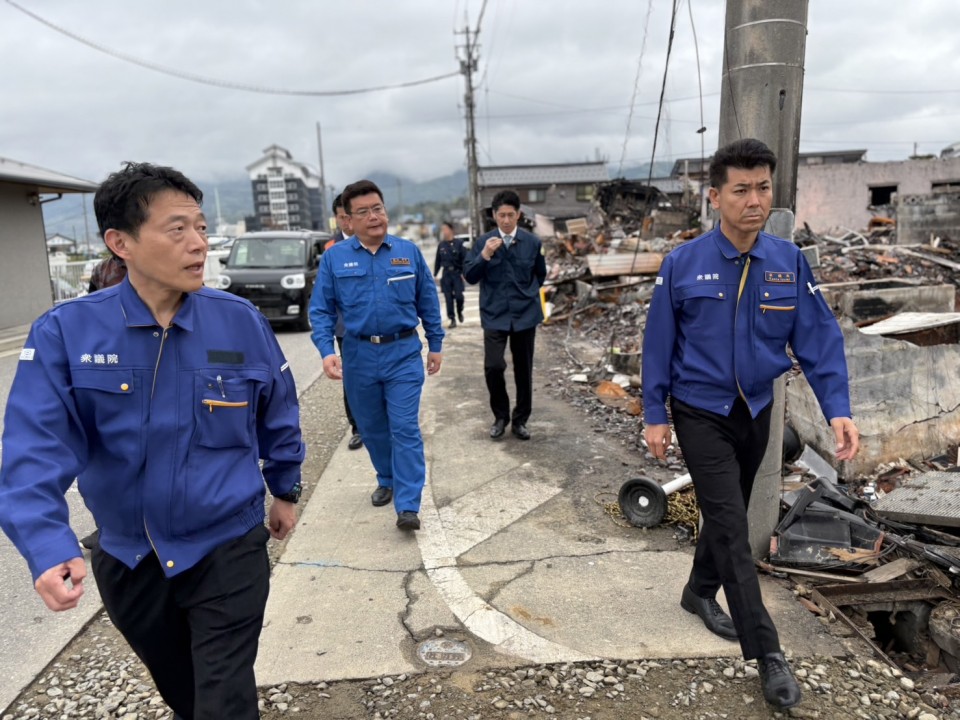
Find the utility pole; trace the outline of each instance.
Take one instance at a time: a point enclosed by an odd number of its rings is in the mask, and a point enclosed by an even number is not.
[[[727,0],[719,137],[720,146],[741,138],[755,138],[770,146],[779,161],[773,177],[773,208],[766,230],[789,240],[793,235],[808,6],[808,0]],[[770,537],[778,521],[781,485],[785,382],[782,376],[775,382],[770,434],[765,456],[756,477],[748,513],[751,545],[755,558],[768,553]]]
[[[320,179],[319,177],[320,187],[320,201],[321,209],[319,219],[320,229],[325,231],[330,228],[326,220],[327,202],[325,176],[322,143],[321,125],[319,121],[316,124],[318,148]]]
[[[84,235],[87,257],[89,257],[91,251],[91,247],[89,231],[87,205],[87,194],[85,193],[80,196],[83,210],[84,226]]]
[[[467,153],[468,177],[468,196],[472,235],[477,238],[483,231],[478,180],[477,145],[475,127],[475,105],[473,81],[473,74],[477,66],[477,49],[476,40],[479,30],[479,23],[477,30],[473,31],[466,24],[463,31],[454,34],[465,36],[465,46],[457,46],[464,49],[463,57],[459,57],[461,71],[465,79],[465,105],[467,128],[467,136],[465,142]]]

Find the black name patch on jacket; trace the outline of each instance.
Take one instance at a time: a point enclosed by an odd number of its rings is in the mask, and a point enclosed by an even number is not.
[[[765,282],[769,283],[796,284],[796,277],[794,272],[787,272],[765,271]]]
[[[398,266],[408,266],[412,263],[409,258],[391,258],[391,265]]]
[[[241,365],[245,362],[244,353],[239,351],[217,350],[207,350],[207,363],[214,364]]]

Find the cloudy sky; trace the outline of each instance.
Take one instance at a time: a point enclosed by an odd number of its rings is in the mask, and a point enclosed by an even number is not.
[[[0,0],[0,155],[96,181],[130,158],[172,164],[198,180],[238,178],[270,143],[286,147],[300,160],[317,164],[316,122],[321,122],[327,183],[340,186],[377,169],[425,180],[465,167],[462,75],[407,89],[333,97],[291,97],[205,85],[157,72],[99,51],[84,42],[144,63],[229,84],[306,91],[350,90],[404,83],[457,72],[455,29],[476,25],[483,0],[389,0],[339,1],[169,0],[165,2]],[[635,166],[649,160],[670,22],[670,0],[487,0],[480,33],[477,124],[481,165],[606,160]],[[915,150],[931,154],[960,139],[960,65],[956,0],[810,0],[801,145],[803,151],[867,148],[870,161],[904,159]],[[717,145],[724,12],[721,0],[682,0],[667,85],[667,103],[657,147],[657,160],[700,153],[700,104],[691,8],[699,46],[707,153]],[[626,129],[639,61],[640,79],[629,135]],[[17,5],[38,14],[60,32],[24,13]]]

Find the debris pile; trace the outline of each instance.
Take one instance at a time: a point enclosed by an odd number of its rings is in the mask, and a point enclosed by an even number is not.
[[[854,400],[871,381],[887,394],[869,401],[890,411],[860,425],[869,429],[864,445],[897,445],[889,438],[906,437],[903,425],[924,429],[925,438],[911,436],[913,454],[898,446],[894,458],[862,467],[844,466],[844,483],[798,426],[802,455],[786,465],[780,522],[771,539],[769,562],[759,564],[767,572],[794,581],[797,599],[824,622],[865,640],[880,661],[914,679],[960,694],[960,498],[959,435],[941,422],[955,422],[960,406],[952,397],[956,365],[960,273],[960,242],[944,236],[923,244],[897,245],[895,223],[879,218],[861,232],[842,229],[821,236],[804,227],[795,235],[821,283],[824,296],[840,317],[850,349],[852,335],[862,335],[864,346],[856,350],[875,370],[851,367],[851,379],[863,378],[865,385],[854,389]],[[565,339],[561,371],[550,384],[590,415],[596,430],[616,436],[639,452],[643,474],[661,471],[642,441],[641,338],[659,264],[669,251],[689,238],[689,232],[656,238],[644,237],[645,226],[618,208],[611,213],[593,213],[577,225],[577,236],[561,235],[545,244],[551,269],[548,293],[549,324]],[[896,396],[907,402],[918,393],[934,400],[935,407],[913,402],[923,418],[903,418]],[[906,386],[892,385],[890,366],[899,352]],[[668,469],[676,475],[686,471],[678,447],[668,453]],[[788,387],[788,415],[803,415]],[[688,503],[693,490],[687,489],[669,499]],[[687,528],[679,529],[680,539],[694,536]],[[685,522],[668,513],[665,521]]]

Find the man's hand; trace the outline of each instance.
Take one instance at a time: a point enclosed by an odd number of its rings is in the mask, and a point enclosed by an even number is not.
[[[836,444],[836,451],[835,455],[836,459],[842,461],[854,459],[859,449],[859,431],[852,419],[844,417],[832,418],[830,424],[835,434]]]
[[[77,606],[84,592],[82,583],[87,573],[84,561],[80,556],[46,570],[39,576],[35,584],[35,589],[49,609],[57,612],[71,609]],[[70,581],[69,587],[66,580]]]
[[[428,352],[427,361],[427,369],[428,375],[433,375],[439,372],[442,362],[442,353],[438,352]]]
[[[342,366],[340,357],[335,354],[331,354],[323,358],[323,370],[328,378],[336,380],[342,380]]]
[[[654,424],[652,425],[646,425],[644,429],[644,438],[652,455],[657,459],[662,461],[666,461],[666,450],[670,446],[672,438],[670,428],[668,424]]]
[[[503,239],[498,234],[486,240],[483,250],[481,251],[481,255],[485,260],[489,261],[493,255],[503,244]]]
[[[287,501],[274,498],[269,511],[268,525],[271,536],[277,540],[284,540],[297,523],[296,505]]]

